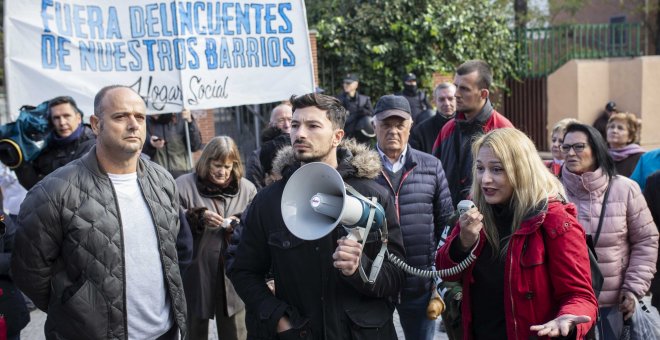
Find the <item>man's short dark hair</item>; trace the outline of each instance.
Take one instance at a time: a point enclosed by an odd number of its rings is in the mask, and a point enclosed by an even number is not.
[[[102,101],[107,93],[111,90],[119,88],[125,88],[129,89],[133,91],[134,90],[129,87],[124,85],[108,85],[110,86],[103,87],[96,95],[94,99],[94,115],[98,116],[102,116],[103,112],[101,112],[101,107]]]
[[[492,71],[488,63],[482,60],[470,60],[460,65],[456,70],[457,75],[461,76],[472,73],[476,71],[478,73],[477,84],[480,89],[490,89],[493,80]]]
[[[347,116],[347,110],[343,107],[341,103],[337,98],[317,93],[311,93],[298,96],[293,95],[290,100],[292,104],[294,113],[298,109],[300,109],[313,106],[321,110],[326,111],[327,118],[331,121],[334,128],[344,129],[344,127]]]
[[[81,110],[77,107],[77,105],[75,101],[72,97],[68,96],[59,96],[52,99],[48,102],[48,114],[50,117],[51,111],[50,113],[51,108],[59,105],[66,104],[70,104],[73,109],[77,114],[81,116],[83,115]]]

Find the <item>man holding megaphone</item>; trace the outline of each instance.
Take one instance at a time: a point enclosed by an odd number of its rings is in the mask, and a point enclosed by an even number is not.
[[[383,243],[387,246],[387,251],[400,257],[404,254],[402,239],[392,199],[384,188],[373,181],[380,173],[381,165],[378,154],[353,141],[342,142],[347,112],[335,98],[319,94],[309,94],[291,98],[294,111],[291,132],[292,147],[281,150],[275,161],[274,169],[282,169],[283,178],[259,192],[241,222],[244,228],[229,275],[238,293],[245,303],[249,313],[256,316],[257,329],[248,329],[248,338],[299,339],[397,339],[392,320],[394,303],[404,279],[403,272],[385,259],[374,281],[365,281],[361,275],[364,271],[369,273]],[[385,212],[387,227],[382,230],[375,228],[365,237],[365,245],[347,236],[345,228],[335,228],[336,222],[323,223],[325,217],[303,204],[294,207],[297,217],[284,219],[280,206],[292,205],[291,191],[304,196],[326,187],[325,174],[292,176],[301,165],[315,162],[325,163],[337,171],[347,186],[364,197],[376,199]],[[275,278],[275,295],[268,289],[264,277],[270,270]],[[294,235],[309,235],[304,240]],[[311,196],[299,201],[309,203]]]

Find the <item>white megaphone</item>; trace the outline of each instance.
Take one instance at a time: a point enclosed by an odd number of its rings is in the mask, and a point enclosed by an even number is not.
[[[289,179],[284,189],[281,202],[281,210],[283,219],[290,232],[297,237],[304,240],[314,240],[319,239],[330,233],[340,222],[344,227],[356,229],[365,227],[368,222],[371,208],[375,208],[371,229],[376,230],[382,226],[385,220],[384,210],[380,204],[367,200],[362,196],[362,200],[348,193],[346,187],[340,174],[332,167],[324,163],[315,162],[303,165]],[[354,234],[358,240],[367,235],[358,236]]]

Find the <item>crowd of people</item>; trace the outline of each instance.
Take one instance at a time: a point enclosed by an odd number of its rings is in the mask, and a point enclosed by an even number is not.
[[[190,111],[148,117],[143,99],[129,87],[113,85],[100,89],[94,100],[94,110],[86,125],[73,97],[56,97],[47,105],[51,131],[38,158],[15,169],[17,180],[28,191],[19,210],[13,207],[0,223],[0,299],[9,294],[11,303],[0,304],[0,320],[6,320],[8,339],[17,339],[29,319],[28,302],[48,314],[44,329],[46,339],[208,339],[209,321],[214,318],[219,339],[397,339],[392,316],[396,309],[406,339],[433,339],[438,324],[427,316],[427,307],[438,291],[445,300],[442,321],[449,339],[519,339],[558,337],[577,339],[619,339],[641,298],[651,294],[654,307],[660,303],[660,278],[656,278],[660,205],[660,149],[645,152],[640,145],[641,122],[634,113],[619,112],[612,101],[593,126],[570,118],[556,122],[551,131],[551,159],[544,161],[530,138],[516,128],[491,102],[492,71],[486,61],[470,60],[457,67],[453,81],[438,84],[432,94],[435,111],[413,72],[403,76],[403,91],[382,96],[375,102],[358,90],[359,76],[350,73],[343,78],[343,93],[335,97],[314,93],[293,96],[274,108],[257,149],[243,161],[237,144],[228,136],[215,136],[204,145],[197,122]],[[314,161],[334,167],[351,195],[382,208],[386,223],[355,240],[346,228],[338,227],[312,241],[293,234],[280,207],[297,170]],[[452,274],[440,280],[408,274],[392,255],[421,270],[450,269]],[[594,265],[604,278],[602,287],[593,287]],[[193,164],[190,151],[202,150],[198,160]],[[596,257],[591,257],[587,237],[592,240]],[[6,196],[9,183],[4,178],[0,183]],[[473,205],[458,212],[465,199]],[[293,185],[315,186],[314,182]]]

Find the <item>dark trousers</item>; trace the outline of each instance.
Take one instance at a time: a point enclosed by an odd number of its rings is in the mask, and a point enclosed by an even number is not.
[[[233,316],[229,317],[216,313],[215,318],[218,335],[218,339],[237,340],[245,340],[247,337],[247,331],[245,325],[245,308]],[[208,340],[209,319],[200,319],[193,316],[189,316],[189,326],[190,340]]]
[[[179,330],[176,324],[171,328],[171,329],[164,334],[157,338],[157,340],[177,340],[179,337]]]

